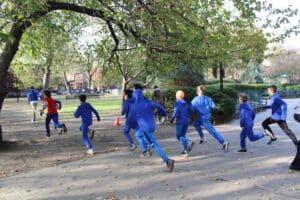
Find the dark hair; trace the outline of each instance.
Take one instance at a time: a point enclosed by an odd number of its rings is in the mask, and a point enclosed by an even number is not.
[[[160,88],[156,85],[155,84],[154,89]]]
[[[128,96],[128,98],[132,98],[132,93],[134,92],[130,89],[126,89],[124,92],[124,94]]]
[[[139,83],[136,83],[133,85],[134,89],[139,89],[143,90],[144,89],[143,85]]]
[[[30,89],[34,89],[33,85],[32,87],[31,85]]]
[[[272,85],[268,86],[268,89],[271,89],[275,92],[277,92],[277,86],[275,85]]]
[[[247,102],[249,98],[248,95],[241,93],[240,95],[239,93],[239,98],[240,98],[242,102]]]
[[[80,94],[82,95],[79,95],[79,99],[81,102],[85,102],[87,98],[88,97],[84,94]]]
[[[44,95],[47,97],[51,97],[51,92],[48,90],[44,90]]]

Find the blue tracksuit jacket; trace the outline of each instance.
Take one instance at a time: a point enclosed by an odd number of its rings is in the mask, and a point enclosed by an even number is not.
[[[93,113],[95,114],[98,120],[100,120],[100,118],[99,114],[89,103],[85,102],[80,104],[74,114],[75,119],[76,118],[79,118],[81,115],[82,120],[82,124],[86,126],[88,126],[92,125],[93,121],[92,114]]]
[[[268,105],[263,108],[267,109],[271,109],[272,111],[272,115],[271,117],[272,119],[277,121],[282,120],[286,120],[287,116],[287,106],[286,102],[283,101],[278,93],[275,93],[271,98],[271,99]]]
[[[27,98],[28,102],[34,101],[38,101],[39,96],[40,98],[40,94],[37,90],[33,89],[30,89],[27,95]]]
[[[253,128],[254,124],[254,120],[256,115],[255,113],[248,103],[242,103],[239,108],[240,118],[240,126],[243,128]]]
[[[176,124],[181,125],[188,125],[189,121],[189,107],[185,100],[183,99],[179,99],[181,100],[177,100],[174,104],[174,110],[171,119],[171,121],[174,121],[176,118]]]
[[[215,109],[216,109],[216,105],[215,104],[210,97],[206,96],[196,96],[192,101],[190,105],[190,109],[197,114],[199,119],[202,119],[209,120],[211,116],[211,112]]]
[[[126,100],[123,103],[122,110],[121,114],[124,115],[125,115],[126,119],[126,125],[127,125],[132,128],[136,128],[137,127],[136,116],[135,118],[134,103],[134,99],[132,98],[130,98]]]
[[[166,112],[164,108],[160,105],[152,101],[147,100],[144,98],[142,90],[138,89],[137,89],[133,92],[134,104],[134,108],[136,115],[136,120],[140,131],[141,131],[149,133],[153,133],[154,132],[156,127],[155,125],[154,114],[153,109],[157,109],[161,116],[165,116]]]

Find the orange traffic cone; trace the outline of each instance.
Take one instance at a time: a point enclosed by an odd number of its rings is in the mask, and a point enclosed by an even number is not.
[[[114,122],[114,126],[121,126],[120,117],[118,116]]]

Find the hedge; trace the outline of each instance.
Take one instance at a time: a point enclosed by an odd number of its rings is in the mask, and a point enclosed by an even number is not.
[[[293,90],[298,92],[299,95],[300,93],[300,84],[297,85],[289,86],[286,87],[287,90]]]
[[[234,90],[226,88],[224,89],[224,93],[220,92],[219,88],[217,89],[213,89],[209,87],[206,94],[211,97],[216,104],[217,105],[217,109],[213,112],[212,119],[215,123],[221,123],[229,121],[233,119],[236,111],[237,100],[238,94]],[[170,89],[162,91],[165,98],[165,105],[164,105],[169,113],[171,113],[173,109],[173,105],[176,99],[175,96],[177,89]],[[195,88],[185,88],[181,89],[185,92],[185,99],[189,104],[195,96],[197,96]],[[145,96],[150,99],[151,99],[151,93],[147,92],[149,93],[145,93]],[[193,115],[191,116],[192,120],[197,116]]]
[[[239,92],[244,91],[254,90],[257,91],[262,91],[264,92],[268,89],[266,88],[270,85],[264,84],[246,84],[228,83],[224,83],[224,88],[227,89],[231,89]],[[210,84],[212,85],[207,85],[208,88],[214,90],[219,88],[221,86],[218,84]]]

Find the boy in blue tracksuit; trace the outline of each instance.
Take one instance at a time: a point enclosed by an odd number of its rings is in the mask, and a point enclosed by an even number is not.
[[[128,89],[126,90],[125,91],[124,100],[121,114],[124,115],[125,115],[126,119],[125,125],[123,131],[123,133],[129,144],[130,145],[129,150],[130,151],[134,151],[137,147],[134,143],[134,142],[130,134],[130,130],[133,129],[135,132],[137,128],[137,123],[135,117],[135,113],[133,107],[134,99],[133,101],[132,95],[133,91],[129,89]]]
[[[216,130],[211,123],[211,112],[216,109],[216,107],[214,103],[210,97],[206,96],[205,97],[206,86],[202,85],[201,85],[197,87],[197,92],[198,96],[193,99],[190,106],[191,110],[198,115],[198,119],[195,121],[194,125],[200,137],[200,144],[204,142],[204,135],[201,128],[202,124],[212,136],[222,145],[223,145],[223,150],[228,153],[229,143],[230,142],[225,141],[222,135],[218,132]]]
[[[261,132],[257,134],[254,134],[253,130],[255,115],[255,113],[251,107],[248,103],[248,96],[245,94],[240,94],[239,98],[240,104],[239,110],[240,118],[240,125],[242,129],[242,131],[240,134],[240,145],[241,149],[237,151],[240,152],[247,152],[246,143],[246,138],[248,137],[250,141],[252,141],[253,142],[263,138],[265,135],[265,134]]]
[[[193,141],[189,142],[189,140],[186,136],[187,130],[188,130],[189,118],[189,107],[187,103],[184,99],[184,91],[180,90],[176,92],[176,101],[174,104],[174,110],[172,116],[170,120],[171,124],[176,118],[176,136],[177,140],[181,142],[183,146],[184,149],[182,153],[186,156],[188,156],[191,151],[193,147],[194,143]]]
[[[277,139],[274,134],[269,125],[272,124],[277,123],[284,132],[288,135],[295,145],[299,144],[298,143],[298,140],[294,133],[290,130],[288,126],[286,121],[287,115],[287,106],[286,102],[283,101],[280,96],[277,92],[277,87],[274,85],[268,87],[268,93],[271,98],[271,99],[268,105],[263,107],[265,109],[272,109],[272,116],[263,121],[262,125],[266,133],[267,134],[272,136],[270,142],[269,140],[268,145],[277,140]]]
[[[32,122],[35,122],[36,120],[36,116],[38,105],[39,98],[41,97],[40,93],[36,90],[35,90],[33,86],[29,89],[27,96],[28,105],[29,103],[31,106],[33,111],[33,115]]]
[[[74,117],[77,118],[81,117],[82,121],[82,126],[81,124],[80,129],[82,133],[82,137],[85,144],[88,150],[87,150],[86,154],[89,156],[93,156],[94,154],[93,147],[92,145],[88,134],[90,130],[89,127],[90,126],[93,124],[93,118],[92,113],[94,113],[96,115],[97,119],[97,121],[100,121],[100,116],[98,112],[88,103],[86,101],[87,96],[83,94],[79,96],[79,99],[81,103],[78,107],[74,114]]]
[[[151,101],[145,99],[143,93],[141,89],[135,89],[134,93],[133,94],[134,102],[134,107],[136,114],[136,118],[138,126],[138,129],[136,133],[136,136],[141,147],[144,153],[150,152],[144,139],[144,134],[147,136],[151,143],[153,148],[160,156],[167,165],[169,172],[172,172],[174,167],[175,160],[169,159],[167,155],[161,148],[157,142],[155,136],[154,137],[155,125],[154,114],[153,110],[156,109],[159,111],[162,116],[165,116],[165,109],[161,106],[158,104]]]

